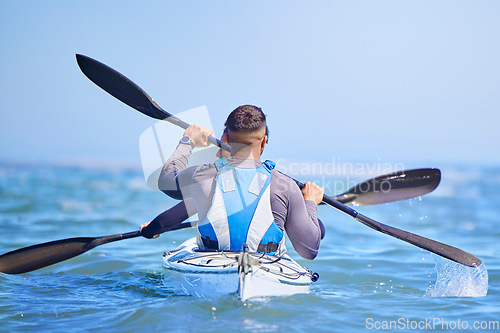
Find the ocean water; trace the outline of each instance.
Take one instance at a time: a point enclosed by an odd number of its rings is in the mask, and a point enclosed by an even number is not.
[[[317,212],[328,230],[318,257],[312,261],[302,259],[288,246],[290,255],[320,275],[310,294],[242,302],[234,294],[210,299],[179,295],[162,282],[161,255],[195,234],[193,229],[168,232],[153,240],[136,238],[103,245],[75,258],[34,272],[18,275],[0,274],[0,332],[122,332],[356,332],[360,331],[423,332],[439,331],[472,332],[500,331],[500,262],[498,258],[500,233],[500,168],[456,165],[442,168],[442,182],[435,192],[420,198],[395,203],[355,208],[360,212],[378,221],[458,247],[479,257],[485,263],[479,268],[470,269],[368,228],[329,206],[320,206]],[[101,236],[138,230],[139,225],[150,220],[174,203],[164,195],[146,187],[140,170],[6,165],[0,166],[0,254],[38,243],[73,237]]]

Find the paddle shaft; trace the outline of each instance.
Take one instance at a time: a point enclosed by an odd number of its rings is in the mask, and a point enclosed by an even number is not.
[[[92,81],[104,90],[123,102],[144,114],[156,119],[163,119],[183,128],[189,127],[189,124],[175,117],[157,105],[147,93],[129,79],[110,67],[91,58],[81,55],[77,55],[77,61],[83,73]],[[353,209],[324,194],[323,202],[351,216],[360,222],[375,230],[397,238],[459,263],[473,267],[481,265],[481,261],[473,255],[451,246],[431,240],[427,238],[399,229],[382,224],[363,215],[358,213]],[[218,146],[225,150],[230,151],[229,146],[214,138],[209,138],[209,142]]]
[[[87,245],[86,250],[87,251],[95,247],[103,244],[126,239],[135,238],[141,236],[141,230],[120,234],[111,235],[107,236],[97,237],[91,242]],[[184,222],[170,229],[169,231],[179,230],[191,227],[197,224],[197,222]]]
[[[86,246],[86,251],[87,251],[97,246],[108,243],[116,241],[134,238],[141,236],[141,232],[139,229],[138,231],[128,232],[129,233],[118,234],[106,236],[97,237],[91,242]],[[197,222],[184,222],[172,228],[167,231],[171,231],[183,229],[191,227],[197,224]]]
[[[165,120],[184,129],[186,129],[191,125],[176,117],[171,115],[157,105],[156,106],[157,108],[162,111],[168,114],[169,116],[164,119]],[[213,136],[210,136],[207,138],[208,142],[225,150],[230,151],[230,146],[226,143],[221,141]]]

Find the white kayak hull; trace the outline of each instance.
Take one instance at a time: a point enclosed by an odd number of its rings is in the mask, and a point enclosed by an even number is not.
[[[305,268],[286,255],[280,257],[258,253],[247,253],[232,251],[199,251],[194,237],[186,241],[175,250],[164,254],[163,261],[163,266],[166,271],[164,276],[165,280],[176,284],[184,294],[205,297],[219,296],[233,293],[237,293],[242,300],[261,297],[276,296],[286,296],[309,293],[312,282],[317,280],[318,275]]]

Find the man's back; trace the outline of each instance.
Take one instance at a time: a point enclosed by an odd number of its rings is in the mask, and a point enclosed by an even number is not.
[[[271,207],[274,219],[277,225],[286,232],[296,251],[304,258],[312,259],[317,255],[321,238],[321,225],[316,216],[316,203],[309,200],[305,201],[300,190],[293,180],[276,170],[272,170],[271,174],[270,195]],[[191,198],[195,202],[198,215],[200,221],[204,220],[211,206],[215,188],[214,183],[217,170],[214,164],[209,164],[185,168],[191,151],[190,147],[185,145],[179,145],[174,154],[170,157],[162,171],[159,184],[161,190],[173,197]],[[235,157],[229,157],[227,163],[240,168],[256,168],[262,165],[261,161],[250,159],[242,159]]]

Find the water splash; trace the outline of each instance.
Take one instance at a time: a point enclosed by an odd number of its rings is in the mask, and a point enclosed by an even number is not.
[[[488,289],[488,273],[484,264],[482,264],[478,267],[468,267],[441,257],[433,256],[432,256],[436,264],[435,266],[437,273],[436,283],[428,288],[424,296],[425,297],[479,297],[486,296]]]

